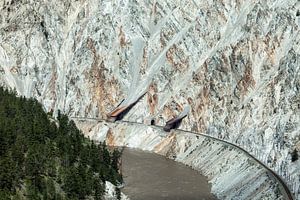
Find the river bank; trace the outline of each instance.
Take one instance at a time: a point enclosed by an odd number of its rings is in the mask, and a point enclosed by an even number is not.
[[[179,200],[183,199],[188,200],[212,200],[217,199],[211,193],[211,186],[208,182],[206,177],[202,175],[198,172],[182,164],[153,153],[136,149],[129,148],[125,148],[122,154],[122,170],[125,186],[121,191],[125,194],[132,200],[137,200],[141,199],[146,200]]]

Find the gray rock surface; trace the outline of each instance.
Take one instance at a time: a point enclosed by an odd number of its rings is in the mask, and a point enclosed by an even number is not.
[[[87,136],[96,141],[105,142],[111,146],[123,146],[145,150],[157,153],[185,164],[200,172],[208,178],[209,183],[211,183],[211,190],[219,199],[234,200],[248,199],[255,200],[267,199],[271,200],[288,199],[288,196],[280,183],[271,175],[269,171],[252,158],[248,156],[241,150],[233,146],[202,135],[198,135],[176,130],[169,133],[164,132],[161,128],[146,125],[120,122],[114,123],[86,121],[76,121],[77,125],[82,129]]]
[[[59,109],[71,116],[87,116],[104,118],[109,111],[125,97],[127,102],[135,99],[146,90],[150,91],[124,118],[145,123],[154,117],[159,125],[180,112],[187,105],[191,105],[191,112],[182,124],[182,128],[212,135],[230,141],[243,147],[281,175],[289,185],[296,197],[300,199],[300,160],[291,161],[291,152],[299,148],[300,132],[300,37],[299,33],[300,17],[300,2],[296,0],[209,0],[197,1],[177,0],[155,1],[115,0],[111,1],[91,0],[51,0],[47,1],[35,0],[1,0],[0,8],[0,82],[17,90],[20,95],[33,96],[43,103],[46,110],[55,112]]]

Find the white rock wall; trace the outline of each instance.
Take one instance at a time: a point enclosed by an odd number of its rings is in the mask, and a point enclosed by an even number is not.
[[[183,121],[182,128],[208,134],[236,143],[246,149],[282,176],[299,199],[300,197],[300,161],[291,162],[291,152],[296,148],[300,151],[299,141],[300,137],[300,44],[299,26],[300,22],[300,2],[296,0],[207,0],[200,1],[182,0],[151,0],[147,1],[125,0],[47,0],[1,0],[0,5],[0,82],[17,90],[19,94],[38,98],[48,111],[62,110],[72,116],[103,117],[126,96],[129,101],[136,98],[147,89],[149,93],[127,114],[126,119],[142,122],[154,118],[160,124],[181,111],[188,103],[192,109],[190,115]]]
[[[116,190],[116,186],[115,186],[111,183],[107,181],[106,182],[105,184],[106,188],[104,196],[104,199],[107,200],[117,200]],[[125,194],[121,193],[121,200],[129,200],[129,199]]]
[[[199,171],[204,175],[208,177],[208,181],[212,184],[212,193],[216,195],[219,199],[237,200],[246,199],[268,199],[272,200],[279,199],[288,199],[265,168],[260,165],[251,158],[247,157],[245,153],[231,146],[213,140],[200,135],[199,136],[178,131],[174,131],[167,133],[158,128],[151,126],[123,123],[111,124],[113,123],[100,123],[82,122],[78,121],[77,124],[84,132],[88,136],[94,140],[103,142],[105,140],[108,145],[117,146],[125,146],[133,148],[137,148],[157,153],[183,163]]]

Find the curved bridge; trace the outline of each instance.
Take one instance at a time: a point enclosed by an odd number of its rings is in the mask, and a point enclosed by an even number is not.
[[[227,146],[232,147],[236,149],[244,154],[253,160],[265,169],[278,184],[282,194],[283,194],[284,198],[290,200],[294,200],[293,194],[292,194],[284,180],[276,173],[271,169],[252,155],[244,149],[241,147],[237,146],[237,145],[221,139],[205,134],[179,129],[173,129],[180,132],[192,134],[198,136],[202,136],[206,138],[208,138],[226,145]],[[93,121],[111,123],[111,122],[98,118],[78,117],[69,117],[72,119],[89,121]],[[163,130],[164,126],[156,125],[148,125],[143,123],[130,121],[125,120],[121,120],[116,123],[124,123],[141,125],[152,126],[160,129]]]

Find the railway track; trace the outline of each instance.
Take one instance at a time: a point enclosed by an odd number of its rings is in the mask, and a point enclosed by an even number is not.
[[[198,136],[202,136],[208,138],[226,145],[234,148],[245,154],[248,157],[252,159],[260,165],[267,170],[272,177],[279,185],[279,187],[282,193],[285,197],[285,199],[292,200],[294,200],[293,194],[291,192],[284,180],[275,172],[263,163],[248,152],[246,150],[239,146],[230,142],[205,134],[181,129],[174,129],[176,133],[176,131],[184,133],[192,134]],[[156,125],[150,125],[139,122],[130,121],[124,120],[120,120],[115,123],[123,123],[134,124],[150,126],[154,127],[159,128],[163,131],[164,126]],[[100,122],[113,123],[113,122],[106,121],[105,119],[96,118],[82,117],[70,117],[71,119],[84,120],[88,120]]]

